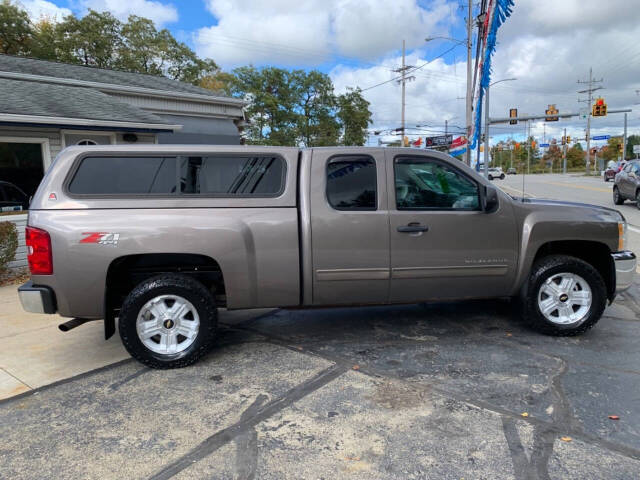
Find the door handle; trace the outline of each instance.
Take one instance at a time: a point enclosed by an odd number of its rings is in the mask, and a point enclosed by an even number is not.
[[[416,222],[412,222],[405,226],[399,226],[397,227],[397,231],[402,233],[406,233],[425,232],[429,230],[429,227],[425,225],[422,225]]]

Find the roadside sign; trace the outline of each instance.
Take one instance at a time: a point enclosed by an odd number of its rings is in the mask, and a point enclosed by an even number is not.
[[[590,112],[590,109],[588,108],[580,108],[579,111],[579,115],[581,119],[585,119],[589,116]]]
[[[610,137],[610,135],[599,135],[598,136],[594,136],[593,135],[592,140],[608,140]]]
[[[633,153],[636,154],[640,154],[640,145],[633,145]]]
[[[539,147],[543,148],[548,147],[551,145],[548,143],[542,143],[538,145],[540,146]]]
[[[453,135],[440,135],[442,136],[426,137],[425,140],[425,147],[443,146],[447,146],[451,144],[453,140]]]

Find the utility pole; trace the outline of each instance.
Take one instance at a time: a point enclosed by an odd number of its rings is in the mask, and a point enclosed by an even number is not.
[[[490,85],[488,85],[485,92],[485,133],[485,140],[484,163],[484,167],[483,169],[485,178],[488,178],[489,149],[489,116],[490,94]]]
[[[395,72],[401,74],[401,79],[397,82],[401,84],[401,146],[405,147],[405,92],[405,88],[406,82],[416,78],[413,76],[407,76],[407,70],[413,68],[412,66],[407,66],[405,62],[405,46],[406,42],[403,39],[402,50],[402,64],[401,68],[393,70]]]
[[[472,0],[468,0],[467,25],[467,81],[466,104],[466,122],[467,148],[465,158],[466,163],[470,166],[471,162],[470,139],[472,124],[472,68],[471,64],[472,36]]]
[[[567,174],[567,151],[568,145],[566,133],[566,128],[564,128],[564,138],[563,159],[563,174]]]
[[[445,127],[444,131],[445,137],[447,136],[448,132],[448,120],[445,119]],[[625,118],[626,120],[626,116],[625,114]],[[625,124],[626,126],[626,123]]]
[[[627,113],[624,113],[624,130],[623,141],[622,156],[621,161],[625,160],[627,144]]]
[[[527,122],[526,130],[527,134],[526,140],[527,152],[527,174],[530,174],[530,156],[531,152],[530,131],[530,123],[528,120]]]
[[[589,175],[590,155],[590,129],[591,109],[593,101],[593,92],[603,88],[602,86],[594,87],[594,84],[601,83],[604,79],[597,80],[593,79],[592,72],[592,68],[590,68],[588,81],[582,81],[578,80],[578,84],[588,84],[588,88],[584,90],[578,91],[578,93],[587,93],[589,97],[585,100],[580,100],[578,102],[587,103],[588,107],[587,118],[586,138],[587,146],[585,171],[587,175]]]

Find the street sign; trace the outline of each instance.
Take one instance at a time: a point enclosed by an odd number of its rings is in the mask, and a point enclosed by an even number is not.
[[[579,115],[581,119],[585,119],[589,116],[590,112],[589,108],[580,108],[579,111]]]
[[[590,137],[593,139],[591,140],[608,140],[610,137],[610,135],[599,135],[597,136]]]
[[[453,135],[440,135],[442,136],[426,137],[425,140],[425,147],[446,146],[450,145],[453,140]]]
[[[633,153],[636,154],[640,154],[640,145],[633,145]]]
[[[542,143],[538,145],[540,146],[539,147],[543,148],[548,147],[551,145],[548,143]]]

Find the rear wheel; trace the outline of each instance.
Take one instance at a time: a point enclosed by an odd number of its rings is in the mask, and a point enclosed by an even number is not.
[[[540,332],[556,336],[573,336],[581,334],[593,327],[599,320],[605,308],[607,296],[605,283],[598,271],[589,264],[577,258],[563,255],[554,255],[540,259],[534,266],[527,287],[527,292],[523,300],[525,321],[532,328]]]
[[[621,205],[624,203],[624,199],[620,193],[618,187],[614,185],[613,190],[613,200],[615,205]]]
[[[493,176],[492,175],[488,175],[488,179],[491,180],[493,180]]]
[[[184,275],[167,274],[153,277],[139,284],[126,298],[121,309],[119,319],[119,332],[125,347],[132,357],[150,367],[162,369],[183,367],[193,364],[205,354],[214,341],[217,323],[217,312],[213,295],[203,284]]]
[[[500,177],[501,180],[504,180],[505,179],[505,175],[503,174],[501,174]]]
[[[640,208],[640,188],[636,193],[636,205],[639,210]]]

